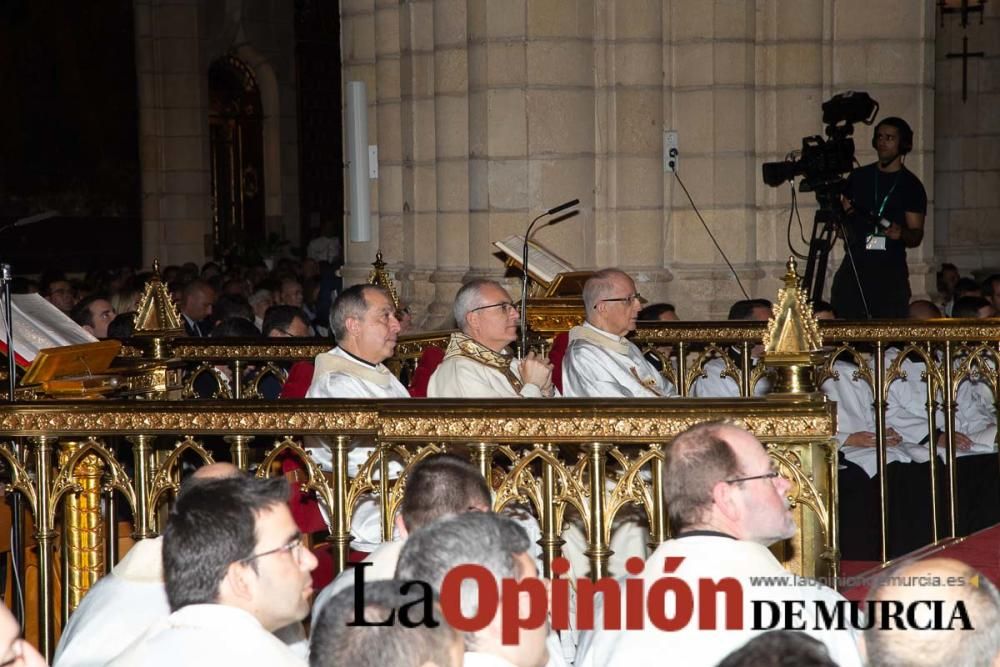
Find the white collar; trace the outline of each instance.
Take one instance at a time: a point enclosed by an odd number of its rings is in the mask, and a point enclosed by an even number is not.
[[[173,612],[167,619],[167,626],[172,627],[220,628],[228,634],[234,631],[239,632],[257,631],[270,634],[261,624],[258,619],[249,612],[240,608],[223,604],[208,603],[187,605]]]
[[[629,341],[623,337],[616,336],[600,329],[587,322],[580,326],[574,326],[569,333],[569,338],[570,342],[579,339],[584,339],[597,345],[623,355],[629,355]]]
[[[373,367],[359,361],[338,347],[327,352],[319,354],[315,359],[314,378],[335,372],[341,372],[382,387],[390,386],[393,375],[384,365],[380,363]]]

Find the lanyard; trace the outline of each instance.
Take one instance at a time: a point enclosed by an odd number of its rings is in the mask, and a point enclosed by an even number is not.
[[[878,218],[882,218],[884,210],[888,200],[893,193],[900,179],[901,169],[895,179],[892,186],[882,200],[881,205],[880,205],[876,214]],[[878,172],[876,172],[875,185],[875,201],[878,202]]]

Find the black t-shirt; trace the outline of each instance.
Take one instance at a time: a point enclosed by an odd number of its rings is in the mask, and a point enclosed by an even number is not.
[[[906,228],[905,215],[908,211],[926,215],[927,201],[926,192],[921,182],[914,174],[904,167],[895,172],[885,173],[880,171],[876,162],[854,170],[849,176],[845,195],[851,199],[856,210],[876,218],[880,217]],[[848,241],[855,253],[861,252],[885,259],[890,256],[905,257],[905,245],[902,240],[886,239],[886,250],[865,251],[866,239],[877,229],[872,221],[864,216],[851,216],[847,222]]]

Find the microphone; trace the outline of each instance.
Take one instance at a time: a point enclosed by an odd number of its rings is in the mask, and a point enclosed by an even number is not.
[[[528,243],[533,229],[536,223],[543,218],[563,211],[579,204],[580,199],[573,199],[548,210],[534,218],[529,225],[525,234],[522,252],[522,287],[520,316],[521,320],[521,344],[518,358],[522,358],[527,349],[527,293],[529,284],[528,263]]]
[[[580,200],[578,199],[574,199],[564,203],[546,211],[545,215],[553,215],[574,206],[578,205]]]

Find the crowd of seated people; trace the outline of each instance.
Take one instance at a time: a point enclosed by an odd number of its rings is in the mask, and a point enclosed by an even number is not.
[[[501,284],[476,280],[459,293],[454,311],[459,330],[426,381],[429,395],[447,397],[515,397],[556,401],[561,396],[651,398],[676,396],[677,391],[659,372],[674,352],[667,346],[646,357],[627,338],[639,319],[676,320],[676,309],[665,303],[645,309],[634,280],[621,270],[598,271],[583,290],[587,321],[569,333],[558,365],[540,354],[515,360],[509,347],[516,338],[519,313]],[[200,652],[218,664],[227,650],[247,664],[305,664],[301,634],[269,636],[307,616],[312,586],[318,586],[316,556],[303,544],[302,534],[322,525],[322,519],[305,528],[298,508],[277,512],[274,497],[298,498],[289,488],[262,490],[227,489],[210,487],[214,499],[231,492],[267,530],[256,532],[233,548],[211,547],[213,558],[226,553],[213,572],[200,573],[196,591],[181,578],[174,594],[166,561],[152,582],[165,587],[169,608],[112,661],[79,664],[154,664],[168,646],[187,661]],[[384,289],[358,286],[323,296],[324,268],[315,263],[286,261],[269,271],[264,266],[222,270],[218,265],[165,267],[163,274],[191,336],[279,337],[333,334],[337,346],[319,356],[301,394],[309,397],[406,398],[411,394],[382,365],[393,352],[405,313],[395,311]],[[837,664],[863,664],[866,636],[814,634],[813,639],[733,633],[706,643],[697,632],[667,637],[650,630],[630,634],[603,630],[529,633],[513,648],[499,640],[499,626],[462,634],[446,631],[406,634],[413,628],[377,630],[344,628],[343,615],[359,595],[341,580],[322,614],[314,613],[311,664],[370,664],[358,655],[373,656],[371,664],[561,665],[616,664],[676,652],[683,664],[715,664],[729,653],[752,641],[785,642]],[[673,443],[677,456],[675,480],[697,468],[696,483],[706,483],[703,462],[712,461],[720,477],[692,497],[690,487],[670,487],[667,507],[682,509],[697,499],[702,509],[670,517],[675,526],[687,526],[691,536],[669,541],[671,554],[697,551],[701,568],[718,549],[706,536],[747,544],[711,567],[713,573],[777,572],[758,547],[788,537],[781,481],[766,471],[754,436],[729,426],[712,426]],[[905,367],[906,375],[891,385],[886,415],[887,475],[890,492],[889,555],[900,555],[930,541],[930,485],[945,489],[946,465],[938,466],[939,479],[931,480],[929,459],[947,445],[940,424],[930,433],[926,416],[926,374],[920,358],[890,347],[885,364]],[[862,355],[840,358],[822,390],[837,403],[840,450],[841,545],[844,558],[877,560],[879,470],[876,464],[874,399],[859,365],[872,362]],[[436,560],[431,545],[454,544],[453,550],[503,576],[524,580],[538,577],[531,525],[496,518],[457,520],[435,514],[436,520],[399,535],[409,546],[392,551],[397,578],[423,577],[435,590],[421,603],[439,611],[441,577],[459,562]],[[1000,521],[995,401],[974,376],[959,386],[954,441],[959,488],[958,531],[963,534]],[[134,308],[144,277],[124,270],[75,283],[57,274],[47,275],[37,286],[46,298],[98,337],[115,332],[115,308]],[[626,516],[612,527],[611,575],[657,574],[667,551],[650,553],[644,529]],[[1000,276],[972,290],[956,279],[946,295],[952,317],[994,317],[1000,294]],[[365,499],[354,511],[353,544],[379,555],[381,518],[377,504]],[[699,397],[735,397],[741,392],[733,379],[709,362],[692,394]],[[586,576],[589,565],[580,526],[569,525],[565,534],[569,576]],[[414,603],[402,589],[394,593],[390,584],[371,584],[371,610]],[[730,320],[767,320],[771,302],[754,299],[732,304]],[[940,307],[930,301],[914,301],[911,319],[940,318]],[[987,589],[979,602],[984,619],[998,617],[996,591]],[[203,553],[169,549],[177,568],[188,558],[209,561]],[[999,650],[992,635],[978,644],[978,656],[994,656]],[[173,514],[214,510],[197,504],[194,494],[189,505],[179,501]],[[329,458],[324,441],[308,443],[320,465]],[[836,317],[827,304],[815,303],[818,317]],[[770,391],[764,375],[752,389],[756,396]],[[628,560],[646,561],[646,570],[629,569]],[[351,454],[368,455],[367,443],[359,442]],[[476,601],[462,598],[462,608],[475,613]],[[894,642],[886,642],[879,655],[890,657]],[[200,542],[197,524],[183,529]],[[753,348],[751,364],[757,364],[762,350]],[[260,610],[261,599],[278,608]],[[677,576],[705,574],[696,568]],[[196,522],[216,520],[202,513]]]
[[[407,526],[395,543],[386,545],[322,593],[313,609],[311,573],[317,565],[287,507],[289,488],[284,479],[259,479],[222,463],[202,469],[184,482],[166,520],[163,536],[142,541],[87,595],[70,620],[57,649],[54,666],[200,665],[287,666],[526,667],[654,664],[871,666],[1000,665],[1000,594],[993,583],[967,564],[942,558],[902,563],[871,587],[866,604],[873,621],[830,625],[819,620],[819,611],[851,603],[818,581],[806,585],[782,567],[768,547],[797,533],[787,496],[790,483],[778,475],[762,443],[748,431],[726,421],[694,424],[666,446],[664,499],[674,533],[647,558],[630,564],[627,577],[608,579],[593,588],[574,582],[574,594],[593,596],[594,626],[570,631],[584,607],[569,592],[565,566],[556,566],[554,580],[542,578],[532,539],[521,522],[490,510],[490,491],[472,464],[447,454],[432,454],[413,470],[413,485],[405,485],[399,524]],[[689,616],[688,621],[665,631],[662,624],[679,616],[662,595],[635,609],[620,607],[628,591],[660,589],[668,571],[671,591],[702,595],[705,578],[740,586],[741,594]],[[1,650],[10,664],[43,664],[17,636],[17,627],[0,612]],[[792,604],[803,610],[777,629],[751,621],[756,606]],[[965,623],[933,622],[933,604],[952,610],[959,604]],[[476,577],[461,581],[460,571]]]

